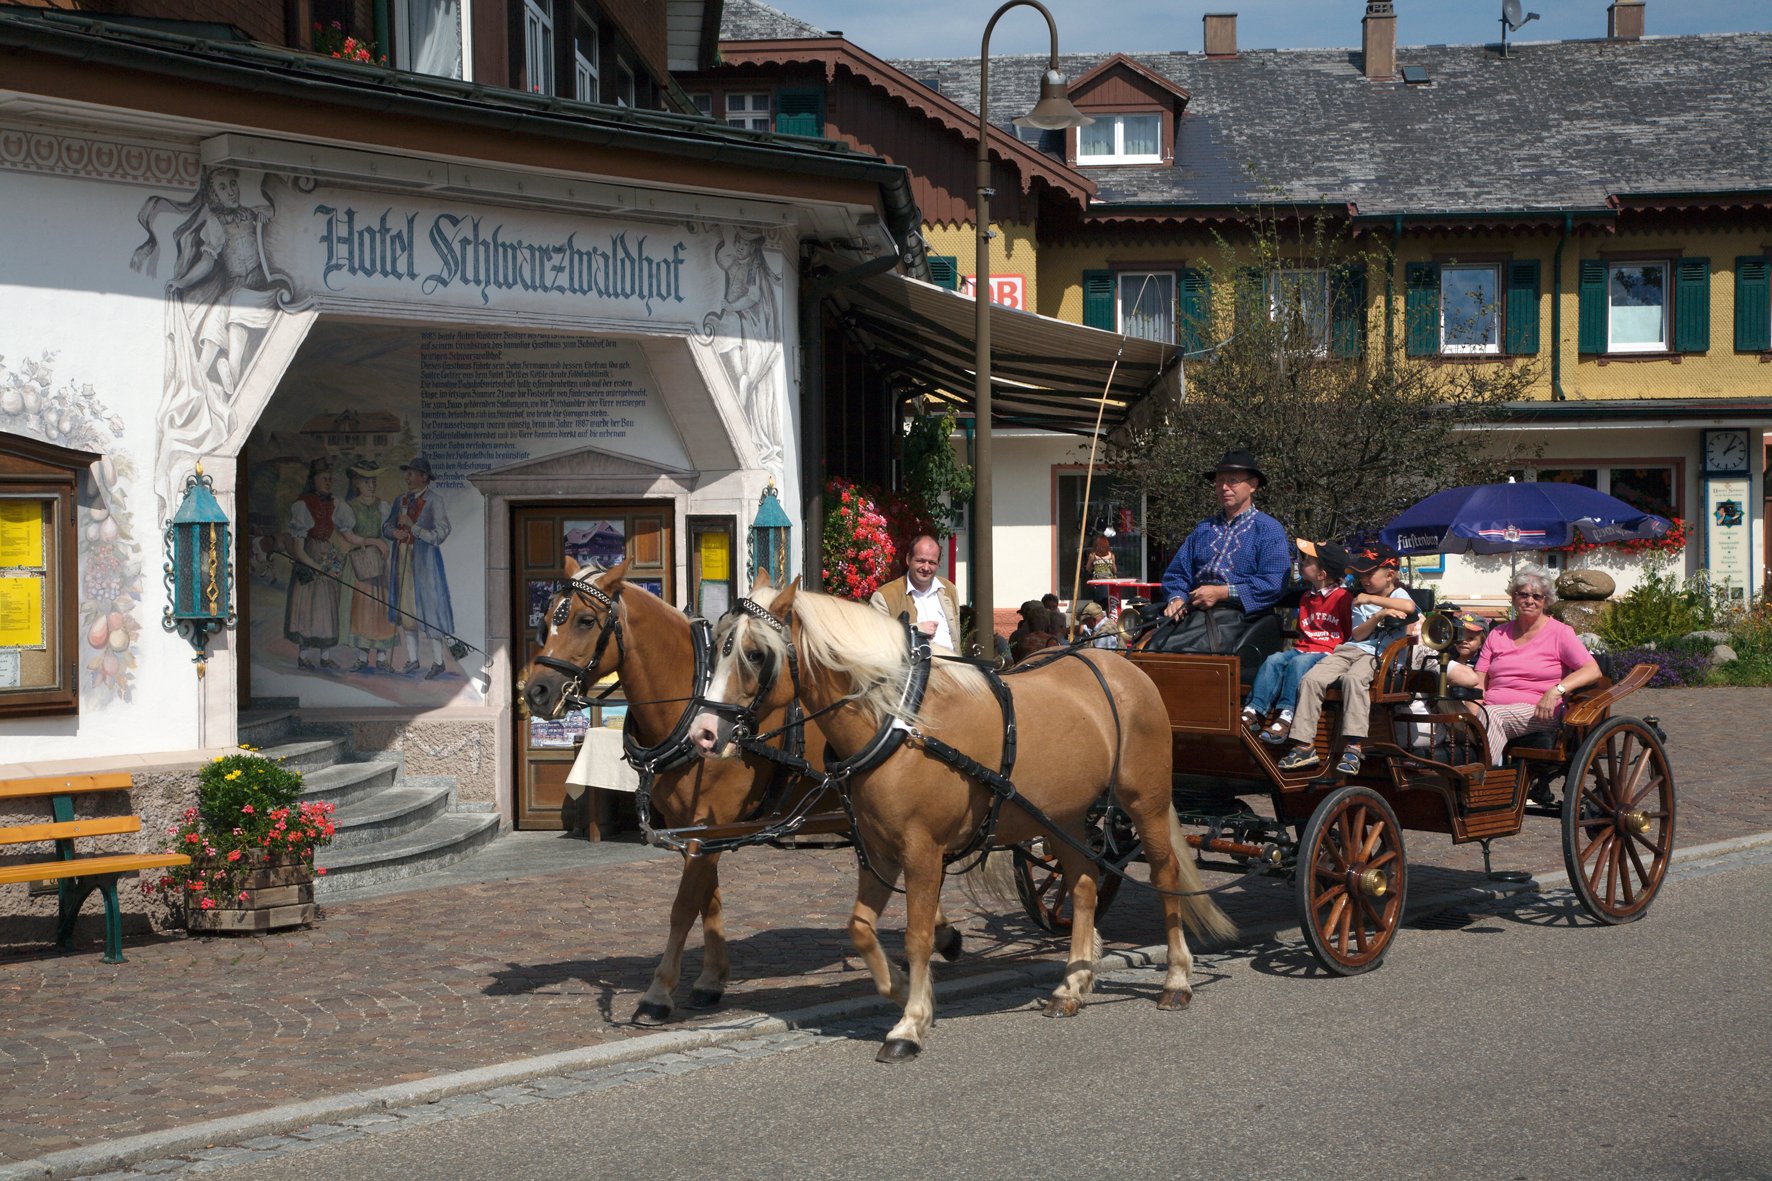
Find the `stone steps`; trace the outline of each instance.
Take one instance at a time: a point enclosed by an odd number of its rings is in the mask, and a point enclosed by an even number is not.
[[[323,901],[359,887],[417,875],[452,864],[489,844],[500,831],[496,813],[448,813],[411,832],[364,848],[322,849],[316,861],[328,871],[316,880],[316,898]]]

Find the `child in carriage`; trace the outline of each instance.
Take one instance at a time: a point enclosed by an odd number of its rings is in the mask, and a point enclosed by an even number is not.
[[[1331,684],[1341,687],[1344,748],[1334,770],[1340,775],[1358,774],[1363,758],[1362,746],[1369,729],[1370,692],[1379,656],[1389,644],[1403,635],[1407,626],[1418,613],[1417,605],[1400,580],[1401,557],[1390,547],[1378,542],[1353,553],[1335,546],[1322,546],[1330,559],[1357,575],[1362,592],[1353,598],[1349,639],[1315,664],[1303,678],[1290,735],[1292,746],[1276,764],[1283,771],[1305,770],[1321,762],[1313,748],[1324,695]]]
[[[1276,718],[1259,733],[1262,740],[1274,745],[1284,745],[1293,722],[1301,679],[1310,668],[1350,637],[1353,593],[1342,584],[1343,569],[1322,554],[1318,543],[1299,538],[1299,572],[1307,587],[1299,603],[1297,622],[1299,638],[1294,648],[1269,655],[1259,669],[1241,716],[1242,724],[1249,729],[1261,727],[1271,712],[1277,709]]]

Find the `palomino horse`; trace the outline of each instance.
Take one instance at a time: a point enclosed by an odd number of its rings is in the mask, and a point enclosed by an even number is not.
[[[723,622],[715,640],[719,655],[706,697],[710,710],[695,721],[694,738],[706,753],[730,750],[728,708],[763,692],[769,705],[783,704],[795,692],[840,757],[863,865],[849,934],[881,993],[904,1007],[878,1054],[880,1061],[900,1061],[918,1054],[934,1016],[929,960],[945,857],[975,846],[981,836],[1004,845],[1050,832],[1014,802],[997,809],[980,775],[998,769],[1008,747],[1005,709],[983,673],[969,664],[935,659],[919,707],[914,704],[927,648],[912,650],[907,626],[868,606],[793,588],[778,592],[761,586]],[[1019,759],[1013,773],[1016,791],[1079,842],[1085,813],[1109,786],[1142,837],[1153,881],[1162,894],[1169,963],[1158,1006],[1178,1010],[1190,1001],[1192,960],[1182,932],[1183,921],[1198,934],[1228,939],[1235,927],[1199,888],[1172,805],[1170,732],[1164,703],[1151,679],[1117,654],[1088,649],[1010,674]],[[1097,866],[1078,849],[1052,836],[1074,907],[1067,972],[1047,1005],[1048,1016],[1073,1016],[1094,984]],[[875,925],[902,871],[906,885],[908,977],[882,953]],[[963,773],[952,760],[951,749],[978,762]],[[794,670],[797,687],[775,672]],[[904,740],[893,747],[895,722]]]
[[[548,605],[548,630],[542,650],[518,682],[530,711],[540,717],[559,717],[572,695],[614,672],[619,674],[628,704],[628,737],[662,764],[650,788],[651,809],[664,829],[729,826],[753,816],[762,807],[782,769],[760,756],[716,763],[696,758],[687,738],[688,722],[699,707],[694,636],[689,618],[641,587],[624,582],[626,562],[606,571],[580,567],[568,557],[569,585]],[[710,1008],[719,1003],[731,973],[718,880],[719,852],[686,856],[672,911],[668,943],[633,1017],[638,1025],[659,1025],[671,1019],[685,942],[698,915],[704,935],[703,964],[688,1001],[691,1008]],[[779,800],[778,811],[787,812],[822,784],[794,776]],[[937,945],[948,960],[959,956],[962,937],[943,919]],[[777,729],[785,722],[785,700],[760,718],[762,729]],[[806,757],[823,759],[823,735],[808,731]]]

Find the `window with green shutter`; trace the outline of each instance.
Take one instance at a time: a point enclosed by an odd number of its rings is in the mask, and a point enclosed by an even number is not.
[[[1674,320],[1674,350],[1683,353],[1700,353],[1708,351],[1710,340],[1710,259],[1698,257],[1684,257],[1675,263]]]
[[[1416,356],[1436,355],[1439,351],[1440,337],[1440,269],[1438,263],[1428,262],[1406,263],[1405,272],[1405,349],[1407,355]]]
[[[1512,261],[1507,264],[1505,351],[1511,355],[1534,355],[1540,350],[1540,264],[1537,259]]]
[[[1364,264],[1349,264],[1335,269],[1331,276],[1331,302],[1330,353],[1337,357],[1356,357],[1362,354],[1366,328],[1366,277]]]
[[[1178,315],[1182,346],[1185,352],[1197,352],[1204,348],[1209,336],[1210,293],[1209,279],[1204,271],[1194,268],[1182,268],[1178,274],[1178,288],[1179,292]]]
[[[824,133],[824,93],[821,88],[804,87],[800,88],[784,88],[777,93],[776,102],[775,131],[780,134],[814,137],[822,137]]]
[[[1608,340],[1607,267],[1604,260],[1580,260],[1578,271],[1578,351],[1584,354],[1601,354],[1606,352]]]
[[[1116,286],[1113,272],[1109,270],[1085,270],[1082,277],[1083,295],[1083,322],[1086,326],[1111,331],[1117,330],[1116,300]]]
[[[957,290],[959,286],[959,277],[956,256],[944,255],[928,255],[927,259],[933,282],[938,286],[951,290]]]
[[[1739,256],[1735,261],[1735,349],[1746,352],[1772,352],[1772,260],[1765,255]]]

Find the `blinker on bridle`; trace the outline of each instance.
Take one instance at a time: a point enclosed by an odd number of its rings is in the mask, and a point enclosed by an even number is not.
[[[712,714],[729,717],[734,727],[734,739],[742,743],[755,735],[759,711],[765,698],[775,685],[778,669],[773,662],[767,676],[760,676],[758,690],[748,704],[703,701],[703,706]],[[791,682],[798,694],[797,652],[787,624],[749,597],[739,598],[729,615],[742,613],[766,625],[779,635],[786,649]],[[727,631],[721,647],[721,659],[729,658],[733,652],[737,629],[736,625]]]
[[[575,699],[584,704],[584,682],[601,661],[611,638],[615,640],[619,658],[625,660],[625,644],[617,611],[621,593],[619,588],[613,597],[590,580],[573,577],[560,593],[559,600],[546,622],[557,628],[564,626],[571,614],[571,605],[574,599],[582,599],[603,609],[597,640],[592,654],[586,663],[579,665],[544,654],[537,656],[533,662],[562,674],[567,679],[562,691],[563,700]],[[545,647],[547,636],[538,634],[538,643]]]

